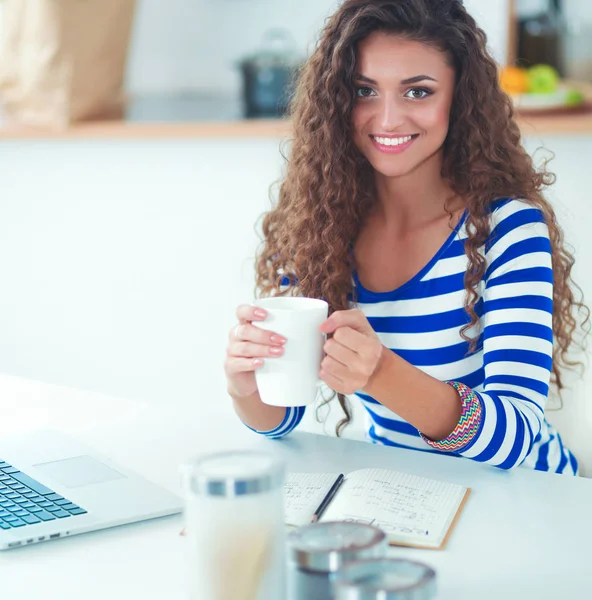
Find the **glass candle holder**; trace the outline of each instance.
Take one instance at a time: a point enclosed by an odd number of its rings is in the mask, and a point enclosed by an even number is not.
[[[363,524],[348,522],[323,522],[300,528],[288,536],[288,578],[289,600],[329,600],[333,598],[331,580],[334,574],[350,561],[385,556],[388,545],[385,533],[378,528]]]
[[[410,560],[391,558],[364,560],[350,563],[337,572],[332,580],[334,600],[433,600],[436,596],[436,573],[432,568],[422,563]]]
[[[190,600],[266,600],[285,597],[286,584],[284,508],[283,501],[284,467],[282,462],[267,453],[247,451],[221,453],[204,456],[183,466],[185,497],[185,534],[188,544]]]

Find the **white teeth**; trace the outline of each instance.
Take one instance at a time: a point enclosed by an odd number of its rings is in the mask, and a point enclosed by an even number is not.
[[[411,141],[412,136],[407,136],[399,138],[386,138],[373,136],[373,139],[378,143],[382,145],[389,146],[396,146]]]

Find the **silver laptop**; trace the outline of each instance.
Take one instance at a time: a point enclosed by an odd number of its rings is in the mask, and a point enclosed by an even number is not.
[[[22,546],[182,512],[182,500],[172,493],[115,463],[74,439],[54,431],[41,431],[0,439],[0,550]]]

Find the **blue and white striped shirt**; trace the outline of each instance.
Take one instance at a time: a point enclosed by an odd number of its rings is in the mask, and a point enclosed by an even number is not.
[[[493,204],[491,212],[491,232],[483,250],[486,260],[486,272],[478,287],[479,297],[475,310],[480,319],[480,335],[476,352],[468,355],[469,343],[462,339],[460,331],[470,320],[464,308],[465,292],[463,280],[469,262],[464,250],[466,213],[442,247],[427,265],[409,281],[392,292],[378,293],[366,290],[356,278],[357,307],[364,313],[383,344],[408,362],[440,381],[459,381],[473,389],[481,400],[484,414],[479,431],[469,444],[455,454],[504,469],[522,466],[538,470],[570,474],[577,474],[577,460],[564,445],[560,436],[544,417],[552,365],[553,334],[552,330],[553,280],[549,234],[541,212],[523,201],[503,199]],[[417,429],[362,391],[355,393],[364,405],[368,440],[374,443],[439,453],[424,442]],[[286,435],[296,427],[304,415],[305,407],[287,408],[283,422],[275,430],[261,433],[276,438]]]

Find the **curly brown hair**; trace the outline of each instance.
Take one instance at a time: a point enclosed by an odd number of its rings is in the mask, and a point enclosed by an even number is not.
[[[327,300],[332,311],[348,309],[355,293],[352,276],[355,265],[351,248],[376,198],[373,168],[353,143],[352,113],[355,102],[355,79],[358,43],[375,31],[387,32],[433,46],[443,52],[455,69],[456,81],[448,134],[444,144],[442,176],[465,202],[468,214],[466,221],[468,236],[465,244],[468,266],[464,281],[466,291],[465,308],[471,321],[460,332],[470,344],[469,352],[475,352],[478,337],[469,338],[465,332],[480,321],[474,309],[478,298],[477,288],[487,266],[481,249],[490,234],[489,207],[498,197],[521,198],[542,212],[551,240],[554,283],[553,298],[553,328],[554,340],[552,382],[559,391],[563,388],[562,369],[579,364],[567,356],[578,325],[577,308],[588,326],[589,309],[574,297],[575,284],[570,275],[575,260],[564,245],[563,234],[550,203],[541,194],[556,178],[543,167],[538,170],[521,144],[519,128],[514,119],[511,101],[498,84],[498,67],[486,49],[487,37],[459,0],[346,0],[327,22],[315,50],[301,71],[291,111],[293,130],[289,159],[276,206],[264,216],[262,224],[263,242],[257,261],[257,290],[260,295],[298,294]],[[345,417],[337,426],[337,436],[351,420],[351,413],[345,397],[338,395]]]

